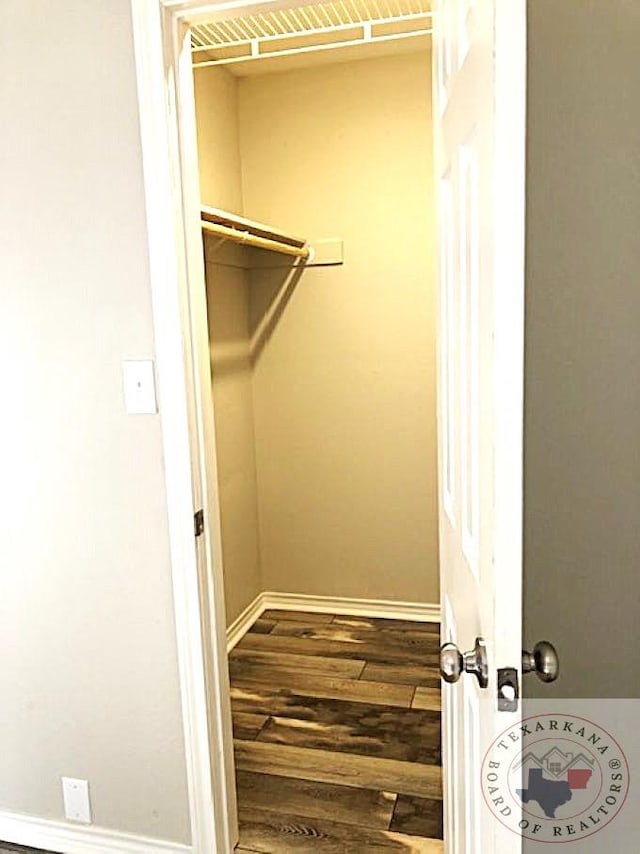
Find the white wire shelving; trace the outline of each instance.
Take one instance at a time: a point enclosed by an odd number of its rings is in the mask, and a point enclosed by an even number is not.
[[[254,61],[261,59],[390,41],[426,38],[431,34],[431,15],[430,0],[338,0],[334,2],[261,12],[244,16],[195,24],[192,28],[193,67],[202,67]]]

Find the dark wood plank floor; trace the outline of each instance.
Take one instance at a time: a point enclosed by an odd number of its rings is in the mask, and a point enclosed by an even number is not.
[[[440,681],[438,669],[439,625],[433,624],[273,610],[265,612],[230,654],[231,696],[236,757],[240,830],[239,852],[333,854],[373,854],[377,852],[442,852],[442,795],[440,749]]]
[[[1,854],[52,854],[54,853],[41,850],[5,842],[0,842],[0,850]]]

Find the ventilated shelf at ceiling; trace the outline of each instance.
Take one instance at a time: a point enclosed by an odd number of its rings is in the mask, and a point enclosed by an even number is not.
[[[193,67],[232,64],[303,53],[407,39],[423,40],[431,34],[431,0],[340,0],[335,2],[259,12],[253,14],[194,24],[192,28]]]

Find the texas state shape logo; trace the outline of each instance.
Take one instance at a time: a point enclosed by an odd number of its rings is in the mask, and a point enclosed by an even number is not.
[[[556,819],[556,809],[571,800],[573,791],[586,791],[592,779],[596,762],[582,751],[575,755],[571,752],[563,753],[555,744],[542,757],[530,750],[516,765],[514,771],[524,770],[523,778],[527,780],[527,788],[515,790],[524,805],[536,801],[547,818]]]

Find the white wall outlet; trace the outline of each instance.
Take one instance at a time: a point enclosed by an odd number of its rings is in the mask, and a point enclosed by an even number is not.
[[[68,820],[81,823],[88,824],[92,822],[90,801],[89,796],[89,785],[87,780],[73,778],[63,777],[62,782],[65,816]]]
[[[125,408],[127,414],[155,414],[157,410],[154,370],[154,364],[152,360],[124,360],[122,364]]]

